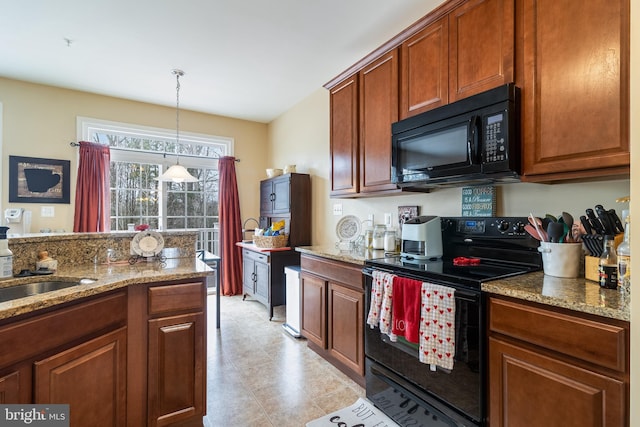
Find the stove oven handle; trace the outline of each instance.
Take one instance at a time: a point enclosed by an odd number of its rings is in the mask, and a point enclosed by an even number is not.
[[[456,289],[455,297],[462,300],[473,303],[479,303],[480,292],[467,291],[463,289]],[[367,276],[372,278],[373,274],[372,274],[375,269],[371,267],[364,267],[362,271],[363,275]]]

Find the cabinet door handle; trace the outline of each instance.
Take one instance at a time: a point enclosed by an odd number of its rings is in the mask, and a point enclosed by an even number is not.
[[[276,197],[275,193],[271,193],[270,196],[270,201],[275,201]]]
[[[253,274],[252,272],[251,278],[254,283],[256,280],[256,276],[255,271]]]

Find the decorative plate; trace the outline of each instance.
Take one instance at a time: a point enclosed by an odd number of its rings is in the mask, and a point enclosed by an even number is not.
[[[342,241],[355,241],[359,237],[361,229],[361,223],[358,217],[352,215],[348,215],[341,218],[338,222],[336,226],[336,233],[338,238]]]
[[[164,239],[158,232],[152,231],[142,231],[135,236],[131,242],[131,250],[133,254],[145,257],[152,257],[158,255],[162,250],[164,246]]]

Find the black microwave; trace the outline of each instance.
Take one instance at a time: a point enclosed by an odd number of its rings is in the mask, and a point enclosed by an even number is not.
[[[397,122],[392,124],[392,181],[402,188],[433,188],[431,187],[519,181],[520,171],[520,125],[519,88],[510,83]]]

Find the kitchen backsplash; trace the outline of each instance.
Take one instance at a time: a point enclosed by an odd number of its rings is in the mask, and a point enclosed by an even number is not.
[[[107,249],[115,250],[115,262],[128,260],[130,252],[130,243],[135,233],[124,232],[126,233],[75,233],[32,235],[21,237],[9,238],[8,245],[14,256],[13,268],[15,275],[24,269],[34,270],[39,251],[47,251],[50,257],[58,261],[58,266],[93,263],[94,259],[99,263],[105,263],[107,258]],[[197,231],[179,231],[167,232],[160,232],[164,240],[164,246],[163,255],[173,258],[195,257]]]

